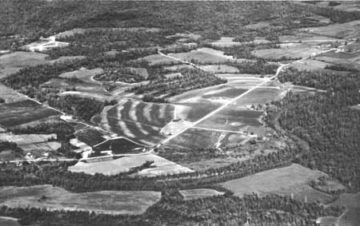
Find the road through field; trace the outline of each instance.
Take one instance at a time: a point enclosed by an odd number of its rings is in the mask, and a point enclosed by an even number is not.
[[[157,146],[162,145],[172,140],[183,133],[189,129],[194,127],[209,118],[218,113],[227,107],[253,91],[265,85],[270,81],[276,78],[284,68],[290,64],[281,64],[280,65],[277,69],[275,75],[265,79],[266,80],[257,85],[251,88],[245,92],[236,97],[235,97],[227,102],[221,106],[203,117],[196,121],[190,124],[186,127],[174,134],[168,137],[164,140]],[[201,68],[194,64],[172,56],[169,56],[163,53],[159,50],[158,49],[158,53],[163,56],[176,60],[185,64],[188,64],[192,66],[201,70],[203,70]],[[301,62],[317,55],[325,53],[331,51],[336,51],[339,47],[337,48],[333,48],[328,50],[322,51],[321,52],[316,54],[314,53],[309,56],[303,58],[299,60],[293,62],[291,63]],[[149,151],[153,151],[153,148],[152,150]]]
[[[164,144],[175,138],[189,129],[197,125],[207,119],[211,117],[237,101],[248,94],[256,89],[257,89],[266,84],[271,80],[277,77],[284,67],[288,65],[289,64],[280,64],[274,76],[264,79],[266,80],[257,85],[249,89],[243,93],[238,96],[233,98],[218,108],[203,117],[196,121],[192,123],[188,126],[176,133],[170,136],[161,142],[161,144]]]

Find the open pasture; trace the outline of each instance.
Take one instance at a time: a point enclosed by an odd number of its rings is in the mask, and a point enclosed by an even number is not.
[[[19,222],[18,224],[18,219],[10,217],[4,217],[0,216],[0,225],[7,226],[20,226]]]
[[[80,193],[72,193],[58,187],[54,187],[50,185],[36,185],[38,186],[22,187],[0,187],[0,205],[12,208],[25,208],[30,207],[42,209],[43,208],[50,210],[85,211],[92,211],[98,214],[141,214],[146,211],[146,209],[160,200],[161,196],[160,192],[148,191],[104,191]]]
[[[23,101],[14,103],[4,104],[0,105],[0,124],[5,127],[11,127],[16,126],[45,118],[54,115],[58,115],[58,112],[49,108],[44,107],[30,100]]]
[[[230,60],[234,60],[234,58],[230,56],[224,55],[225,54],[221,51],[209,48],[198,48],[200,49],[193,50],[189,52],[181,53],[172,53],[168,55],[170,56],[181,59],[182,60],[190,62],[190,61],[194,61],[198,62],[202,64],[210,64],[225,63]]]
[[[333,37],[344,39],[349,39],[358,37],[360,33],[360,20],[356,20],[354,21],[343,23],[337,23],[326,26],[318,27],[304,28],[299,30],[306,32],[319,35]]]
[[[355,1],[343,1],[339,3],[342,3],[340,4],[335,6],[334,9],[340,10],[343,11],[352,12],[356,12],[360,11],[360,6],[359,2]]]
[[[304,43],[316,45],[317,44],[328,43],[341,42],[344,40],[337,38],[331,37],[323,35],[316,35],[308,33],[302,32],[298,32],[294,35],[284,35],[279,37],[280,44],[281,43]]]
[[[22,68],[29,66],[34,66],[47,63],[47,59],[48,55],[40,53],[32,52],[25,52],[20,51],[2,55],[0,55],[0,79],[4,78],[18,71]]]
[[[241,133],[223,130],[221,128],[217,129],[213,129],[203,128],[199,126],[197,127],[191,128],[187,130],[183,133],[168,142],[169,143],[164,144],[168,147],[183,148],[187,149],[192,150],[207,148],[220,148],[224,146],[238,143],[242,142],[245,138]]]
[[[170,57],[163,56],[159,54],[152,54],[154,55],[149,55],[142,58],[137,59],[138,61],[142,61],[144,60],[149,63],[150,66],[154,66],[167,65],[179,64],[179,61],[178,61],[174,59],[168,58]]]
[[[228,47],[236,46],[253,43],[254,44],[263,44],[270,43],[270,41],[265,39],[266,38],[260,37],[255,37],[253,41],[243,42],[236,42],[233,37],[221,37],[221,39],[211,43],[212,46],[225,48]]]
[[[167,66],[163,67],[164,70],[172,72],[176,72],[181,70],[182,69],[193,69],[193,66],[192,66],[188,64],[178,64],[180,65]]]
[[[213,129],[219,129],[232,131],[237,132],[247,131],[249,127],[261,127],[260,118],[263,113],[262,111],[257,111],[231,107],[229,107],[224,109],[216,114],[198,124],[198,127]]]
[[[304,43],[291,43],[289,44],[283,45],[282,44],[280,48],[276,48],[262,49],[252,51],[252,54],[257,57],[272,60],[279,60],[283,58],[288,58],[292,59],[297,58],[302,58],[310,56],[314,54],[318,54],[324,51],[318,48],[314,45],[312,45]]]
[[[264,196],[268,194],[274,194],[288,196],[293,195],[294,198],[302,201],[306,200],[309,202],[319,201],[325,203],[331,200],[332,196],[314,189],[308,184],[312,181],[316,181],[320,177],[328,175],[320,171],[309,169],[297,164],[292,164],[289,166],[268,170],[252,175],[222,183],[222,186],[234,192],[235,195],[242,197],[246,194],[250,194],[255,193],[261,196]]]
[[[113,154],[118,154],[135,153],[140,151],[145,147],[143,146],[138,144],[126,138],[114,138],[116,139],[111,139],[104,142],[93,148],[96,150],[103,151],[107,150],[111,150]]]
[[[233,83],[228,83],[200,89],[192,90],[176,96],[175,97],[169,98],[169,102],[174,103],[188,104],[189,103],[199,103],[197,104],[207,103],[222,104],[230,99],[242,94],[250,87],[255,83],[258,83],[258,80],[245,80],[243,81],[237,81]]]
[[[169,175],[181,173],[192,172],[192,170],[165,159],[156,155],[149,153],[142,153],[140,154],[125,154],[115,159],[103,160],[88,162],[79,162],[73,166],[69,166],[68,170],[72,172],[81,172],[93,175],[97,173],[107,175],[116,175],[122,173],[129,172],[132,168],[140,166],[149,161],[154,161],[150,168],[146,168],[134,174],[134,176],[146,177],[150,177],[162,175]]]
[[[93,76],[99,75],[104,73],[104,70],[101,68],[89,69],[83,68],[79,68],[81,69],[70,72],[66,72],[59,75],[60,78],[67,79],[77,79],[82,81],[85,83],[94,83],[98,84],[99,82],[94,80]]]
[[[236,106],[244,106],[254,104],[254,105],[259,104],[265,104],[278,99],[282,96],[281,95],[285,90],[284,91],[281,87],[273,86],[267,86],[269,87],[264,87],[258,88],[252,91],[248,94],[244,96],[240,99],[235,102],[231,107]]]
[[[296,69],[300,71],[310,71],[321,70],[325,68],[327,66],[331,64],[327,63],[317,60],[307,59],[309,60],[303,60],[305,61],[291,63],[289,67],[295,68]]]
[[[224,194],[224,192],[220,192],[216,190],[212,189],[190,189],[186,190],[181,190],[179,191],[180,193],[184,198],[184,200],[190,200],[209,197],[215,196],[219,196]]]
[[[1,83],[0,84],[0,97],[6,102],[4,103],[9,103],[18,102],[26,100],[26,97],[20,94],[14,90],[8,87],[7,87]]]
[[[224,64],[219,64],[217,65],[201,65],[200,68],[205,71],[212,73],[239,73],[239,69],[235,67]]]

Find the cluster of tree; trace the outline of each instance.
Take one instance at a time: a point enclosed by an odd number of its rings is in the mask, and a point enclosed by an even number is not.
[[[278,65],[274,64],[270,64],[266,62],[266,61],[262,59],[259,59],[255,61],[257,62],[248,61],[242,62],[241,63],[230,61],[226,63],[229,65],[235,67],[239,69],[240,73],[253,74],[261,74],[263,75],[268,74],[274,74],[276,71],[278,67]]]
[[[98,214],[82,211],[68,211],[64,210],[48,211],[44,209],[28,208],[16,208],[0,207],[0,214],[3,216],[8,216],[20,219],[18,223],[26,225],[134,225],[243,225],[247,222],[256,225],[290,225],[309,226],[316,225],[315,221],[318,217],[325,216],[339,216],[344,209],[337,207],[324,207],[315,203],[304,203],[285,197],[273,195],[260,198],[256,195],[247,195],[242,198],[236,197],[229,194],[222,196],[202,198],[186,201],[182,200],[178,190],[164,190],[162,194],[162,199],[141,215],[136,216],[132,215],[112,215]]]
[[[128,83],[132,83],[139,82],[144,80],[144,77],[140,76],[139,74],[128,68],[119,66],[120,67],[116,67],[114,64],[114,66],[108,67],[105,68],[105,72],[106,73],[97,75],[93,78],[96,80],[106,82],[115,82],[120,81]]]
[[[328,65],[324,68],[327,69],[337,71],[346,71],[353,72],[357,72],[360,71],[353,66],[354,65],[350,65],[334,64],[330,64],[332,65]]]
[[[328,71],[300,71],[291,68],[282,73],[280,73],[278,78],[282,82],[291,82],[296,85],[308,86],[313,88],[326,90],[333,91],[345,92],[346,90],[351,91],[356,90],[356,88],[360,86],[360,80],[358,79],[359,75],[358,73],[340,73]]]
[[[12,75],[0,81],[8,86],[25,94],[33,98],[36,97],[42,101],[47,99],[43,97],[42,90],[40,87],[41,84],[48,81],[53,78],[56,78],[62,73],[76,70],[85,64],[85,61],[81,60],[75,61],[69,61],[59,64],[48,65],[48,64],[44,65],[40,65],[33,67],[27,67]]]
[[[309,10],[314,13],[328,18],[333,22],[336,23],[343,23],[352,21],[360,19],[360,12],[356,11],[349,11],[333,9],[328,7],[315,7],[311,6],[313,7],[307,7],[307,10]]]
[[[120,51],[128,49],[135,49],[139,48],[142,49],[162,45],[170,45],[172,40],[166,38],[167,34],[162,31],[156,32],[148,32],[145,30],[136,30],[136,31],[116,29],[117,28],[109,29],[104,28],[102,29],[95,29],[87,31],[83,33],[76,33],[71,36],[67,36],[58,40],[62,41],[69,42],[70,46],[63,48],[56,48],[46,52],[53,58],[57,58],[61,56],[71,56],[82,55],[90,57],[95,57],[103,54],[108,51],[114,50]]]
[[[23,151],[16,145],[18,144],[11,142],[4,142],[0,141],[0,152],[8,150],[13,150],[20,153]]]
[[[345,75],[333,73],[288,71],[279,77],[283,81],[290,81],[300,85],[305,85],[321,89],[325,89],[327,93],[317,93],[313,95],[296,94],[290,93],[280,102],[277,103],[281,112],[279,120],[281,126],[288,131],[306,141],[310,145],[311,151],[305,151],[296,161],[308,167],[326,172],[340,181],[354,191],[360,191],[360,166],[358,163],[360,160],[360,127],[359,123],[360,117],[360,111],[350,107],[360,103],[360,77],[359,73],[352,73]]]
[[[181,75],[171,78],[152,80],[147,84],[144,84],[130,88],[127,92],[134,92],[137,94],[143,94],[148,97],[144,100],[160,100],[159,97],[164,99],[190,90],[195,89],[206,87],[223,83],[226,83],[226,80],[217,77],[213,74],[197,69],[187,69],[185,68],[180,71]]]
[[[80,97],[81,96],[63,95],[65,96],[55,96],[52,98],[48,99],[48,104],[51,106],[61,110],[69,114],[73,115],[82,119],[86,121],[88,121],[95,115],[99,113],[104,109],[105,103],[97,100],[95,99]]]
[[[61,141],[65,141],[72,137],[74,132],[74,128],[64,121],[57,120],[59,121],[49,122],[45,122],[33,125],[31,125],[24,127],[15,127],[11,128],[11,132],[15,134],[50,134],[54,133],[57,134],[57,138]]]

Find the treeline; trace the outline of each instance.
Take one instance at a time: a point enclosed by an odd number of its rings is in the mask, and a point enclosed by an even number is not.
[[[129,177],[125,174],[121,174],[112,176],[107,176],[100,174],[90,175],[82,173],[72,173],[66,169],[77,162],[67,163],[63,162],[47,163],[38,163],[24,164],[21,168],[17,168],[15,164],[6,164],[4,163],[0,165],[0,186],[25,186],[41,184],[51,184],[55,186],[59,186],[71,191],[80,192],[106,190],[162,190],[165,188],[176,188],[181,189],[196,188],[214,184],[233,179],[242,177],[266,170],[289,165],[297,154],[297,150],[286,148],[267,155],[259,155],[249,160],[233,163],[226,166],[188,173],[172,175],[162,175],[150,178],[142,177]]]
[[[23,225],[118,225],[221,225],[242,225],[246,222],[256,225],[280,225],[278,226],[292,225],[307,226],[316,225],[315,220],[321,216],[339,216],[344,209],[336,207],[329,207],[325,208],[319,204],[311,203],[304,203],[288,198],[274,195],[261,198],[255,195],[247,195],[241,198],[230,195],[202,198],[187,201],[181,200],[178,190],[163,192],[161,201],[150,207],[143,215],[115,215],[95,214],[83,211],[48,211],[44,209],[28,208],[16,208],[0,207],[0,215],[7,216],[20,219],[19,223]]]
[[[71,43],[68,47],[62,48],[56,48],[47,52],[51,58],[57,58],[61,56],[73,56],[82,55],[90,57],[95,57],[103,54],[108,51],[113,50],[121,51],[128,49],[152,47],[162,45],[162,46],[172,44],[173,40],[165,37],[169,34],[162,31],[154,32],[143,30],[137,30],[133,31],[129,30],[117,30],[116,28],[110,29],[102,28],[104,29],[97,29],[86,31],[83,33],[76,33],[70,36],[60,38],[57,40]]]
[[[259,59],[255,61],[257,62],[248,61],[242,62],[241,63],[230,61],[226,63],[229,65],[235,67],[239,69],[240,73],[253,74],[259,74],[263,75],[268,74],[275,74],[276,70],[277,70],[278,66],[277,64],[270,64],[265,61],[266,60]]]
[[[360,191],[360,165],[358,164],[360,160],[360,127],[359,123],[360,119],[360,111],[350,107],[360,103],[360,78],[359,73],[351,73],[347,75],[342,75],[334,73],[310,72],[299,72],[289,71],[280,76],[281,81],[290,81],[300,85],[305,85],[320,89],[325,89],[327,93],[317,93],[313,95],[297,94],[289,93],[282,101],[277,103],[278,109],[281,112],[279,120],[280,124],[283,128],[299,137],[309,143],[311,151],[306,152],[295,161],[313,169],[318,169],[327,173],[337,179],[353,191]]]
[[[322,70],[324,71],[300,71],[291,68],[286,70],[286,71],[279,74],[278,78],[282,83],[287,82],[291,82],[296,85],[307,86],[313,88],[326,90],[344,92],[357,90],[355,89],[360,86],[360,81],[358,73],[340,73],[328,71]]]
[[[133,92],[136,94],[144,94],[144,100],[166,100],[166,98],[183,93],[184,92],[195,89],[202,88],[223,83],[226,83],[226,80],[217,77],[213,74],[197,69],[182,69],[180,72],[182,76],[178,76],[171,78],[166,78],[162,79],[152,80],[147,84],[144,84],[130,88],[127,92]]]
[[[72,137],[75,131],[73,127],[64,121],[59,120],[54,122],[50,121],[24,127],[20,126],[21,127],[14,127],[9,130],[15,134],[50,134],[54,133],[57,135],[57,139],[63,141],[65,141]]]

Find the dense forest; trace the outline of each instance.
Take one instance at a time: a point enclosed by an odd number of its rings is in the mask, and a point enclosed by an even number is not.
[[[86,1],[82,0],[74,1],[52,1],[2,0],[0,4],[0,33],[7,37],[1,41],[1,47],[6,49],[15,42],[19,46],[27,42],[37,39],[41,36],[48,36],[63,31],[79,27],[158,27],[169,32],[174,33],[186,31],[197,32],[207,39],[217,39],[224,35],[236,37],[240,40],[251,40],[254,34],[266,37],[270,40],[276,40],[276,36],[272,37],[275,33],[281,33],[287,30],[301,27],[318,26],[322,24],[315,20],[309,20],[307,16],[317,14],[329,17],[334,22],[344,22],[357,19],[360,17],[358,12],[348,12],[311,6],[311,8],[303,4],[292,4],[287,2],[196,2],[189,4],[182,2],[124,2]],[[244,26],[259,21],[269,21],[273,26],[263,29],[252,31],[248,35],[244,35]],[[17,37],[11,36],[18,33]]]
[[[285,72],[279,77],[281,81],[290,81],[296,84],[326,90],[326,92],[319,92],[314,95],[289,93],[281,102],[276,103],[280,112],[279,122],[282,127],[309,143],[311,151],[306,152],[300,157],[296,161],[308,167],[321,170],[333,176],[346,185],[353,191],[360,191],[360,167],[359,163],[360,159],[360,126],[358,122],[360,121],[360,111],[350,107],[360,103],[360,73],[350,73],[345,75],[334,72],[299,72],[294,70]],[[274,112],[269,112],[270,116]]]

